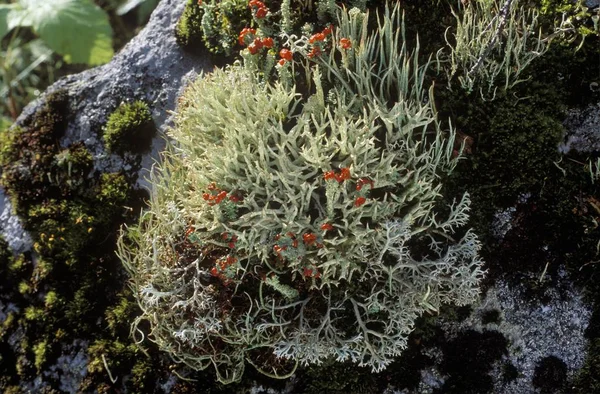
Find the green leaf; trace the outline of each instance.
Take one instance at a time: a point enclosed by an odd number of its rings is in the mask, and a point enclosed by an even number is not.
[[[10,29],[8,19],[11,12],[15,7],[15,5],[13,4],[0,4],[0,39],[2,39]]]
[[[62,55],[67,63],[85,63],[91,65],[97,65],[109,62],[114,53],[112,47],[112,33],[107,14],[90,0],[20,0],[20,3],[24,8],[33,29],[52,50]]]

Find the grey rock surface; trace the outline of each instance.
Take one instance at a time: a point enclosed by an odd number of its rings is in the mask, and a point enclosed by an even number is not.
[[[508,354],[501,362],[510,362],[518,371],[518,377],[510,383],[504,382],[501,365],[497,365],[492,374],[496,393],[528,394],[536,392],[532,385],[535,368],[541,359],[553,355],[565,363],[570,377],[583,366],[587,341],[584,334],[591,315],[591,308],[583,299],[582,294],[571,285],[563,272],[561,283],[555,285],[562,288],[561,293],[554,286],[547,289],[543,299],[527,299],[524,286],[512,286],[500,280],[486,292],[480,303],[474,306],[474,310],[468,319],[458,324],[451,322],[441,323],[448,339],[467,329],[481,331],[500,331],[508,341]],[[498,310],[501,318],[498,323],[483,323],[483,317],[486,311]]]
[[[20,219],[13,213],[12,206],[8,197],[3,194],[0,188],[0,233],[7,242],[11,250],[16,254],[25,252],[31,249],[32,245],[32,241],[28,233],[24,229]]]
[[[561,152],[565,153],[571,150],[575,150],[584,153],[590,153],[596,151],[600,151],[600,102],[595,105],[591,105],[582,110],[576,109],[570,110],[564,124],[566,132],[565,141],[559,148]]]

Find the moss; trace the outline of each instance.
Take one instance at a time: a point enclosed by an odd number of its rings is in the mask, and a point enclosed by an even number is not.
[[[46,309],[51,309],[55,307],[59,304],[60,300],[59,297],[55,291],[49,291],[46,295],[44,300]]]
[[[574,390],[573,392],[577,394],[584,394],[600,392],[600,338],[595,338],[590,341],[587,353],[584,366],[577,374],[572,385]]]
[[[128,392],[133,393],[137,393],[142,394],[148,392],[155,377],[153,369],[154,366],[149,362],[149,360],[144,357],[137,360],[134,365],[131,371],[131,378],[127,383],[129,388]]]
[[[496,309],[492,309],[494,310],[487,310],[483,313],[482,320],[482,324],[492,324],[490,323],[498,324],[500,323],[502,319],[501,318],[500,311]]]
[[[67,148],[63,149],[54,156],[54,167],[51,175],[49,175],[51,181],[60,187],[64,185],[63,189],[67,191],[74,191],[83,185],[87,176],[93,168],[93,159],[91,154],[82,142],[78,142],[73,144]]]
[[[11,264],[13,257],[7,242],[0,236],[0,277],[4,277],[8,273],[9,265]],[[2,282],[0,280],[0,287]]]
[[[194,0],[188,0],[182,15],[177,24],[175,32],[176,40],[178,44],[184,47],[189,48],[201,42],[203,37],[202,32],[202,16],[203,14],[202,9],[198,2]]]
[[[378,386],[377,375],[372,373],[369,368],[361,368],[348,362],[340,363],[330,359],[317,366],[312,366],[304,370],[300,378],[300,385],[294,388],[300,392],[310,394],[328,393],[347,394],[365,394],[373,392],[374,387]]]
[[[252,20],[247,0],[225,0],[221,1],[207,0],[200,6],[197,1],[189,0],[176,28],[176,41],[187,50],[194,52],[199,49],[201,42],[212,53],[229,56],[234,53],[234,49],[238,44],[238,35],[243,28],[249,26]]]
[[[117,261],[114,255],[114,241],[116,230],[123,221],[133,216],[126,206],[136,206],[131,185],[134,179],[122,173],[96,174],[93,170],[93,157],[82,141],[65,147],[60,145],[67,119],[68,99],[64,92],[49,97],[44,105],[21,124],[5,141],[1,148],[2,184],[6,189],[18,214],[22,217],[24,226],[31,234],[39,258],[35,268],[27,255],[12,257],[5,244],[0,242],[0,260],[2,299],[6,297],[22,310],[10,330],[19,329],[23,338],[36,345],[28,348],[20,347],[13,355],[10,347],[4,349],[0,341],[0,356],[5,360],[14,360],[15,369],[3,371],[9,376],[0,382],[0,391],[4,391],[12,384],[33,379],[36,370],[55,362],[59,354],[52,351],[52,345],[61,342],[71,343],[75,338],[102,338],[108,335],[98,324],[98,316],[104,316],[106,305],[123,286]],[[134,364],[134,359],[130,358],[123,362],[129,371]],[[57,383],[50,380],[48,390],[53,391]]]
[[[44,320],[45,316],[45,311],[41,308],[37,308],[33,306],[30,306],[26,308],[25,313],[25,319],[31,321],[39,321]]]
[[[448,376],[442,388],[433,392],[446,394],[459,393],[491,393],[493,389],[493,380],[489,374],[492,369],[494,363],[506,355],[508,342],[502,334],[496,331],[485,331],[481,333],[473,330],[468,330],[459,334],[457,338],[443,345],[444,358],[439,371]]]
[[[33,350],[35,357],[35,359],[34,364],[38,373],[40,373],[44,364],[46,360],[47,347],[48,345],[47,341],[44,340],[39,342],[33,346]]]
[[[22,134],[22,129],[16,126],[15,127],[4,130],[0,132],[0,166],[5,166],[18,159],[17,153],[13,146],[16,136]]]
[[[32,291],[32,287],[28,282],[24,281],[23,281],[19,283],[18,287],[19,293],[21,293],[23,295],[27,295],[31,293]]]
[[[540,393],[545,394],[562,393],[567,379],[567,365],[561,360],[554,356],[548,356],[539,361],[535,368],[532,383],[534,387],[538,388]]]
[[[508,383],[512,382],[518,378],[519,377],[519,373],[517,368],[511,363],[507,362],[502,364],[502,379],[504,383]]]
[[[122,104],[110,115],[105,128],[103,138],[107,151],[121,154],[127,151],[137,153],[141,153],[147,151],[150,147],[151,141],[156,131],[150,110],[147,104],[139,100],[132,103],[126,103]]]
[[[66,123],[66,115],[68,108],[68,94],[64,91],[58,91],[47,96],[45,104],[33,115],[24,122],[21,128],[13,130],[8,145],[3,148],[2,173],[1,184],[13,200],[17,213],[22,214],[26,212],[28,204],[45,196],[53,194],[53,187],[48,181],[48,174],[53,166],[54,156],[57,152],[57,141],[63,136]]]
[[[112,307],[107,308],[105,315],[105,319],[108,324],[108,328],[113,336],[117,336],[119,334],[128,334],[130,329],[130,324],[136,314],[139,314],[139,308],[133,297],[132,293],[129,289],[125,289],[123,293],[119,295],[117,304]]]

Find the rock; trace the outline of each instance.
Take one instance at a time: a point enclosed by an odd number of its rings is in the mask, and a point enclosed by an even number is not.
[[[28,233],[24,229],[20,220],[13,212],[11,204],[8,197],[3,194],[0,188],[0,233],[7,242],[13,253],[17,254],[25,252],[31,249],[32,245],[32,241]]]
[[[578,109],[574,109],[570,111],[564,123],[566,133],[565,142],[558,148],[563,154],[571,150],[575,150],[584,153],[590,153],[596,151],[600,151],[600,102],[595,105],[591,105],[582,110]]]
[[[40,107],[44,105],[46,97],[53,92],[66,89],[70,98],[69,120],[66,132],[61,143],[64,147],[76,141],[83,141],[94,156],[96,169],[103,171],[116,171],[126,169],[128,164],[119,156],[106,154],[100,138],[101,131],[109,115],[123,101],[143,100],[148,103],[151,109],[154,122],[159,132],[153,141],[151,152],[143,156],[138,186],[147,186],[144,179],[156,158],[164,146],[164,133],[169,126],[171,118],[170,111],[175,109],[177,99],[183,86],[200,72],[212,67],[211,61],[206,57],[198,57],[184,52],[175,41],[174,31],[176,23],[184,8],[186,2],[179,0],[162,0],[153,13],[147,26],[121,50],[108,64],[63,78],[55,83],[37,100],[28,105],[15,123],[21,125],[31,118]],[[17,218],[12,214],[8,200],[0,189],[0,219],[1,233],[15,252],[22,252],[31,248],[31,242]]]
[[[495,285],[489,288],[479,304],[474,306],[474,310],[468,318],[462,322],[441,322],[447,338],[452,338],[467,330],[475,330],[480,332],[499,331],[508,341],[508,353],[501,362],[510,364],[517,368],[518,375],[513,381],[505,382],[501,365],[490,373],[497,393],[528,394],[534,392],[531,384],[538,361],[546,357],[553,356],[561,360],[566,366],[570,378],[583,366],[586,353],[586,344],[585,331],[591,316],[591,308],[586,303],[582,294],[567,280],[561,279],[562,283],[548,289],[544,295],[544,299],[527,299],[525,286],[512,286],[499,279]],[[499,322],[486,322],[483,317],[489,311],[499,311]],[[556,289],[562,287],[562,292]]]

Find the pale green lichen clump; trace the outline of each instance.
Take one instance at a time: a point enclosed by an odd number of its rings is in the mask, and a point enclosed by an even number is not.
[[[292,81],[267,82],[250,66],[237,64],[204,76],[189,87],[181,99],[174,128],[170,132],[173,143],[152,177],[154,189],[149,208],[142,216],[139,225],[127,229],[119,242],[119,255],[131,274],[133,290],[144,313],[137,321],[146,320],[151,326],[150,338],[179,361],[199,370],[213,365],[221,382],[240,380],[246,360],[267,374],[284,377],[298,364],[319,363],[327,357],[352,361],[380,372],[404,349],[416,318],[425,312],[437,310],[442,303],[467,304],[476,300],[482,273],[478,239],[470,230],[459,229],[467,223],[469,203],[467,194],[448,208],[440,209],[440,176],[452,170],[456,163],[453,131],[442,132],[423,81],[426,66],[417,65],[417,51],[409,52],[403,43],[401,18],[397,8],[380,17],[377,30],[369,34],[366,27],[367,16],[358,10],[340,11],[339,26],[332,34],[333,47],[305,68],[312,94],[299,92]],[[302,38],[287,37],[287,46],[304,57],[309,48]]]

